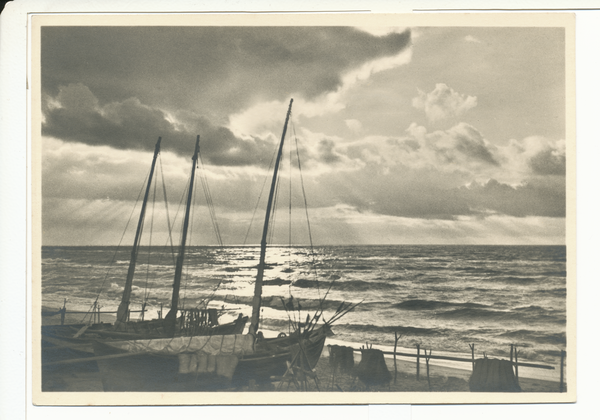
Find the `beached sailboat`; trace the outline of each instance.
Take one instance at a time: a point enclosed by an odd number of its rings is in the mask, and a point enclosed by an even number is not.
[[[192,159],[192,169],[187,198],[180,245],[176,262],[170,310],[164,318],[146,320],[130,321],[130,302],[134,278],[149,195],[161,142],[160,136],[156,143],[153,158],[133,244],[123,293],[117,310],[115,323],[92,323],[69,325],[48,325],[42,327],[42,340],[54,346],[65,347],[84,352],[93,353],[92,342],[98,340],[125,340],[175,337],[180,336],[241,334],[249,317],[240,315],[235,321],[219,325],[217,309],[207,308],[181,309],[179,303],[179,297],[186,247],[196,167],[199,157],[199,135],[196,140],[195,149]]]
[[[279,379],[297,364],[309,372],[315,367],[323,349],[326,337],[331,333],[331,324],[355,306],[342,303],[328,321],[323,318],[323,304],[312,316],[308,316],[305,322],[294,322],[290,335],[282,334],[276,338],[265,338],[259,329],[263,282],[269,225],[285,137],[293,101],[291,100],[288,109],[276,159],[266,211],[260,247],[260,257],[253,295],[251,323],[247,334],[220,335],[166,338],[147,340],[131,340],[96,342],[94,348],[105,391],[181,391],[214,390],[232,386],[242,387],[252,381],[259,384]]]

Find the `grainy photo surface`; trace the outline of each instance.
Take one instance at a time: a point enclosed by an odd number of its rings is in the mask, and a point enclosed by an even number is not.
[[[567,15],[455,16],[222,16],[169,17],[37,16],[32,21],[34,191],[36,195],[33,296],[34,404],[244,404],[394,402],[573,402],[575,381],[573,231],[573,64],[573,18]]]

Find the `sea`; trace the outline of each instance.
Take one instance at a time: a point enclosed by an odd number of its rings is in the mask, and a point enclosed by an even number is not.
[[[333,341],[390,350],[397,344],[398,351],[430,350],[434,355],[447,354],[471,358],[472,345],[475,357],[509,358],[512,344],[517,348],[519,361],[556,366],[551,375],[558,377],[562,350],[566,350],[567,291],[566,246],[372,245],[358,246],[273,246],[268,248],[262,297],[261,328],[273,332],[290,332],[290,321],[302,321],[322,309],[324,319],[330,319],[342,303],[359,303],[356,307],[333,324]],[[86,314],[97,300],[105,322],[112,321],[120,300],[132,252],[125,247],[97,246],[70,247],[45,245],[42,249],[42,306],[46,309],[59,309],[66,303],[67,311],[81,312],[82,322],[91,318]],[[240,312],[250,316],[260,248],[252,246],[192,246],[187,249],[180,296],[180,308],[206,307],[221,309],[221,322],[235,319]],[[145,320],[158,317],[169,310],[176,257],[172,251],[157,247],[142,247],[138,256],[131,303],[132,319],[140,319],[142,304],[146,302]]]

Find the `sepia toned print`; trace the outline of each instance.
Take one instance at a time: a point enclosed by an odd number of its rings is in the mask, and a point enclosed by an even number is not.
[[[573,206],[569,195],[573,178],[572,19],[569,15],[490,16],[182,16],[160,21],[150,17],[46,16],[33,19],[34,59],[34,177],[40,209],[34,248],[34,404],[245,404],[410,402],[554,402],[575,400]]]

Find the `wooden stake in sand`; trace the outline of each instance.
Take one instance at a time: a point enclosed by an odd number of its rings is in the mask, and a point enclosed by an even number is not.
[[[417,344],[417,354],[416,373],[416,379],[419,380],[420,378],[420,346],[421,345]]]
[[[565,392],[564,379],[564,361],[566,354],[565,350],[561,350],[561,354],[560,371],[560,377],[559,392]]]
[[[397,344],[399,340],[402,336],[395,332],[395,336],[394,355],[394,371],[395,369],[394,378],[394,385],[396,384],[397,380],[397,365],[396,356]]]
[[[66,312],[66,303],[67,299],[65,297],[63,306],[60,310],[61,320],[61,325],[64,325]]]
[[[425,349],[426,368],[427,375],[428,387],[428,388],[431,393],[431,387],[429,371],[429,362],[432,351],[430,348],[429,354],[427,354],[427,350]]]
[[[471,348],[472,358],[472,368],[474,371],[475,365],[475,360],[474,355],[475,343],[471,344],[469,344],[470,350]]]
[[[518,384],[519,375],[518,372],[518,351],[516,345],[515,346],[514,354],[515,358],[514,366],[515,368],[515,376]]]

